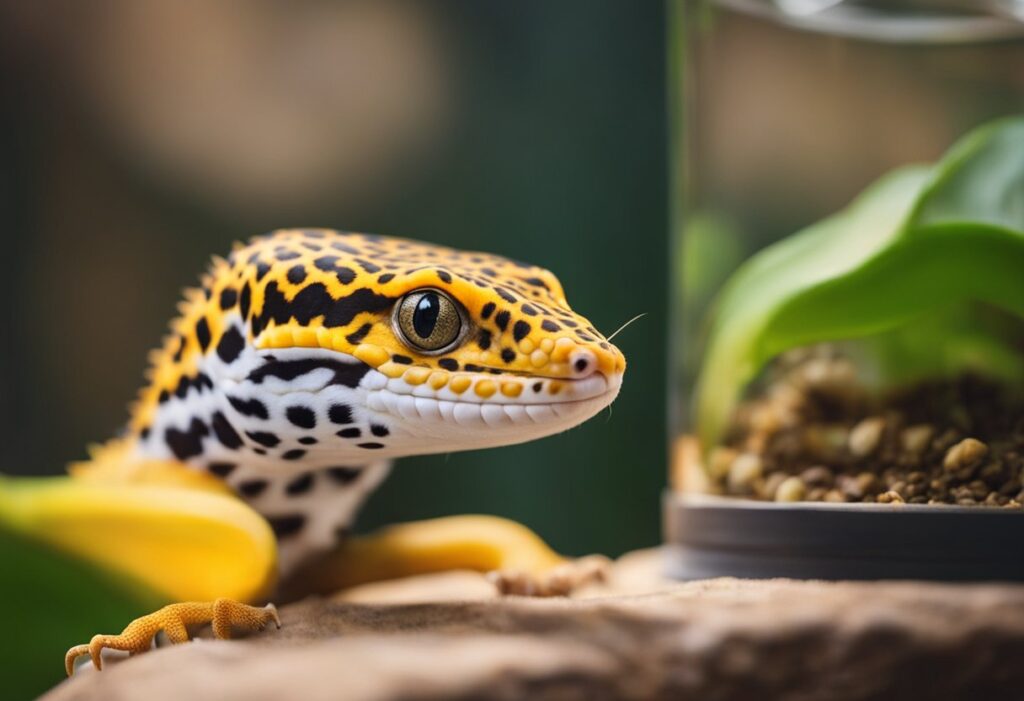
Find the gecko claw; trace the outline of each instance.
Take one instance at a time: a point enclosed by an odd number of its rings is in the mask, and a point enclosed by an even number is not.
[[[565,562],[538,575],[516,570],[500,570],[489,572],[486,577],[496,588],[501,595],[511,595],[533,597],[548,597],[567,596],[587,584],[607,581],[610,559],[600,555],[592,555]]]
[[[219,639],[230,639],[235,628],[251,631],[262,631],[272,621],[279,630],[281,623],[276,607],[271,603],[262,608],[251,606],[229,599],[218,599],[212,602],[189,602],[168,605],[155,612],[136,619],[129,623],[121,633],[116,635],[95,635],[89,643],[73,646],[65,655],[65,670],[70,677],[74,672],[75,661],[88,653],[97,671],[102,669],[102,649],[122,650],[132,656],[148,651],[151,647],[154,636],[162,630],[172,644],[184,643],[192,639],[188,627],[212,624],[214,636]]]

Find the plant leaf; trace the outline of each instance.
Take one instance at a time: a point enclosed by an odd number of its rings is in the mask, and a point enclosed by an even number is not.
[[[994,122],[967,135],[933,168],[914,166],[895,170],[871,186],[845,210],[761,251],[742,266],[724,288],[716,310],[696,394],[698,431],[705,448],[717,442],[745,385],[775,356],[788,349],[813,343],[871,336],[900,326],[930,311],[968,300],[983,301],[1024,318],[1024,149],[1024,117]]]

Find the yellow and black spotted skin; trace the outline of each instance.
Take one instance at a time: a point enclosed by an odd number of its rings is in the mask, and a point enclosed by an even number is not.
[[[530,440],[575,426],[607,406],[617,396],[625,366],[624,355],[567,304],[560,282],[546,269],[492,255],[468,252],[403,239],[319,229],[280,230],[237,247],[226,259],[215,258],[199,289],[189,290],[163,347],[154,353],[147,384],[134,407],[127,441],[129,453],[144,459],[173,460],[221,478],[269,520],[279,539],[282,566],[286,569],[316,549],[329,547],[350,522],[363,499],[386,474],[390,458],[486,447]]]

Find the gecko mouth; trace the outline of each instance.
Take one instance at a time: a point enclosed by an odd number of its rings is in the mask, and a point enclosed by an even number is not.
[[[512,428],[519,430],[534,426],[541,435],[571,427],[593,416],[615,399],[621,386],[622,373],[609,378],[599,374],[576,380],[557,380],[566,386],[555,396],[548,394],[543,384],[540,391],[532,391],[520,397],[494,396],[485,399],[467,392],[460,396],[445,388],[436,391],[422,385],[411,386],[400,380],[387,380],[386,385],[369,391],[367,395],[367,405],[369,409],[401,418],[413,425],[421,424],[425,426],[449,425],[467,428]],[[530,378],[541,383],[553,381],[546,378]],[[522,441],[535,436],[524,432]]]
[[[612,400],[621,387],[622,372],[607,376],[598,371],[584,378],[574,379],[553,378],[534,376],[496,376],[480,374],[468,374],[470,387],[458,392],[451,383],[436,389],[426,383],[412,384],[401,378],[388,378],[378,372],[365,379],[364,386],[372,393],[383,393],[464,404],[505,405],[517,406],[570,404],[610,395]],[[477,389],[480,381],[492,380],[493,392],[482,396]]]

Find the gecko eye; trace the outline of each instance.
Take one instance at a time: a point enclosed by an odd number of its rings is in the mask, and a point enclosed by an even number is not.
[[[394,323],[403,341],[417,351],[433,354],[447,351],[461,339],[466,325],[460,306],[445,293],[435,289],[424,289],[411,292],[400,300],[394,316]]]

